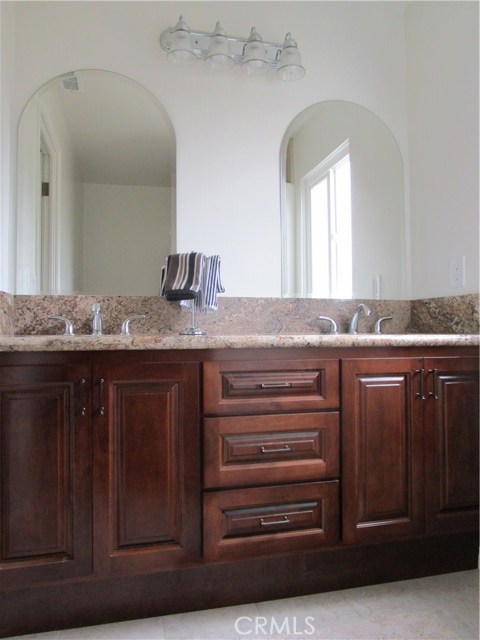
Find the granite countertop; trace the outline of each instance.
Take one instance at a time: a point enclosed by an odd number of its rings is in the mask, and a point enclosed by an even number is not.
[[[476,334],[359,334],[354,335],[346,334],[333,335],[325,334],[277,334],[273,335],[229,335],[197,336],[165,335],[139,335],[135,336],[105,335],[101,336],[81,335],[72,336],[54,335],[28,336],[0,336],[0,351],[90,351],[113,350],[151,350],[212,349],[227,348],[231,349],[254,348],[342,347],[398,347],[421,346],[480,346],[480,337]]]

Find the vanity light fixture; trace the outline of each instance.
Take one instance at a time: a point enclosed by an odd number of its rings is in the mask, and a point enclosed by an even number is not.
[[[160,36],[161,47],[167,52],[167,59],[174,64],[181,66],[191,65],[199,59],[203,59],[207,67],[213,71],[221,71],[231,69],[235,64],[240,65],[247,75],[257,76],[266,74],[270,69],[275,70],[278,77],[282,80],[297,80],[302,78],[305,74],[297,44],[289,32],[287,33],[283,44],[264,42],[254,26],[247,39],[228,35],[218,21],[213,32],[194,31],[190,29],[181,16],[175,26],[167,28]]]

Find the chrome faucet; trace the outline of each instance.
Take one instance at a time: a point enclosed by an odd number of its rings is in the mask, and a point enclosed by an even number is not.
[[[327,321],[329,324],[329,333],[334,335],[338,334],[338,328],[336,323],[332,318],[325,316],[318,316],[318,320]]]
[[[369,316],[371,313],[370,307],[362,303],[358,305],[358,306],[351,319],[349,326],[348,333],[351,334],[358,334],[358,322],[360,314],[363,311],[366,316]]]
[[[58,320],[64,323],[64,335],[74,335],[74,324],[66,317],[62,315],[57,316],[53,315],[47,315],[48,319],[53,320]]]
[[[93,314],[92,325],[92,335],[103,335],[103,322],[100,303],[94,303],[92,307]]]
[[[121,335],[125,336],[129,336],[131,335],[130,330],[130,324],[133,320],[146,318],[146,314],[137,314],[139,315],[135,315],[131,316],[124,320],[121,327]]]
[[[378,335],[382,334],[382,323],[393,318],[392,316],[383,316],[378,319],[375,324],[374,329],[374,333]]]

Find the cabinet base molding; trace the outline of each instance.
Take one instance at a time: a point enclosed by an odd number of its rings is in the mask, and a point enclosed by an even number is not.
[[[101,624],[189,611],[243,604],[408,579],[478,568],[478,535],[474,533],[463,533],[360,546],[339,547],[306,553],[287,554],[225,563],[198,565],[161,573],[98,580],[90,578],[3,592],[0,599],[0,637]]]

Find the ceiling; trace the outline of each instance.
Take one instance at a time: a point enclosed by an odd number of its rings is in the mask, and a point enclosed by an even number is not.
[[[67,74],[67,83],[62,76],[55,84],[55,89],[69,131],[83,182],[145,186],[170,186],[175,168],[175,145],[171,126],[158,102],[146,90],[127,78],[112,73],[100,71],[81,71],[74,74]],[[78,84],[78,89],[64,88]]]

